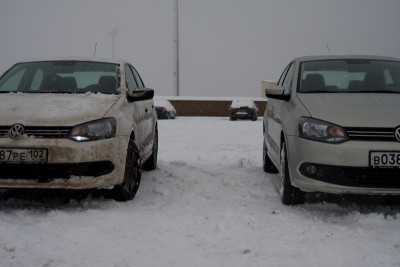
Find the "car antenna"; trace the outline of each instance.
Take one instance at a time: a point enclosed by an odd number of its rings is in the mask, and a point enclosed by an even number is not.
[[[331,55],[330,52],[329,44],[327,42],[326,44],[328,52],[328,55]]]
[[[94,48],[94,58],[96,54],[97,43],[96,41]]]

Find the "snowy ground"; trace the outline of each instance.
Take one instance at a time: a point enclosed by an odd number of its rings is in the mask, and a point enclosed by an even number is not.
[[[339,266],[400,266],[400,205],[384,205],[380,202],[313,202],[301,206],[289,207],[281,205],[276,192],[267,174],[262,171],[262,121],[230,121],[226,118],[197,118],[181,117],[175,120],[159,121],[160,146],[159,153],[159,165],[157,170],[143,173],[142,184],[134,201],[119,203],[94,193],[81,200],[71,200],[67,204],[52,195],[43,196],[31,192],[32,197],[8,191],[1,193],[0,214],[0,266],[102,266],[106,267],[149,266]]]

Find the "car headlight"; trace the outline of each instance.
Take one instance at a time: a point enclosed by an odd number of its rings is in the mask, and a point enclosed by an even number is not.
[[[91,141],[111,138],[115,137],[116,131],[116,122],[115,118],[106,118],[98,120],[89,122],[75,126],[71,131],[69,135],[69,138],[75,141],[83,142],[86,141]]]
[[[305,117],[301,117],[299,121],[299,136],[302,138],[321,142],[332,143],[340,143],[348,140],[348,137],[345,131],[342,127],[323,121],[316,119]]]

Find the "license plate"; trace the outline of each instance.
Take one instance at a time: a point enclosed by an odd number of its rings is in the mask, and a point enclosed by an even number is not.
[[[400,152],[370,152],[370,166],[375,167],[400,167]]]
[[[0,148],[0,162],[9,162],[20,163],[24,162],[31,163],[46,163],[47,161],[47,149],[43,148],[21,148],[17,149],[13,148]]]

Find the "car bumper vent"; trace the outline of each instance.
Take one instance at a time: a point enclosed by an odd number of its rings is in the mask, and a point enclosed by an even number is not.
[[[67,138],[72,127],[54,127],[42,126],[44,127],[36,126],[26,126],[25,128],[24,126],[25,133],[28,137],[43,138],[49,138],[53,139],[58,138],[56,139],[63,138]],[[11,127],[12,126],[0,126],[0,137],[3,138],[9,137],[8,133]]]
[[[76,163],[54,164],[16,164],[0,163],[0,179],[26,179],[28,180],[37,179],[41,182],[48,182],[55,178],[64,179],[68,179],[73,176],[98,177],[110,173],[114,170],[114,165],[108,161],[100,161],[96,162]]]
[[[395,137],[395,128],[345,128],[346,131],[350,140],[371,141],[397,141]]]
[[[383,168],[361,167],[349,167],[326,165],[307,163],[303,163],[300,167],[300,171],[303,175],[312,179],[320,181],[343,186],[347,186],[365,188],[375,188],[396,189],[400,189],[400,168]],[[314,165],[318,171],[317,175],[310,176],[306,174],[305,167],[310,164]]]

